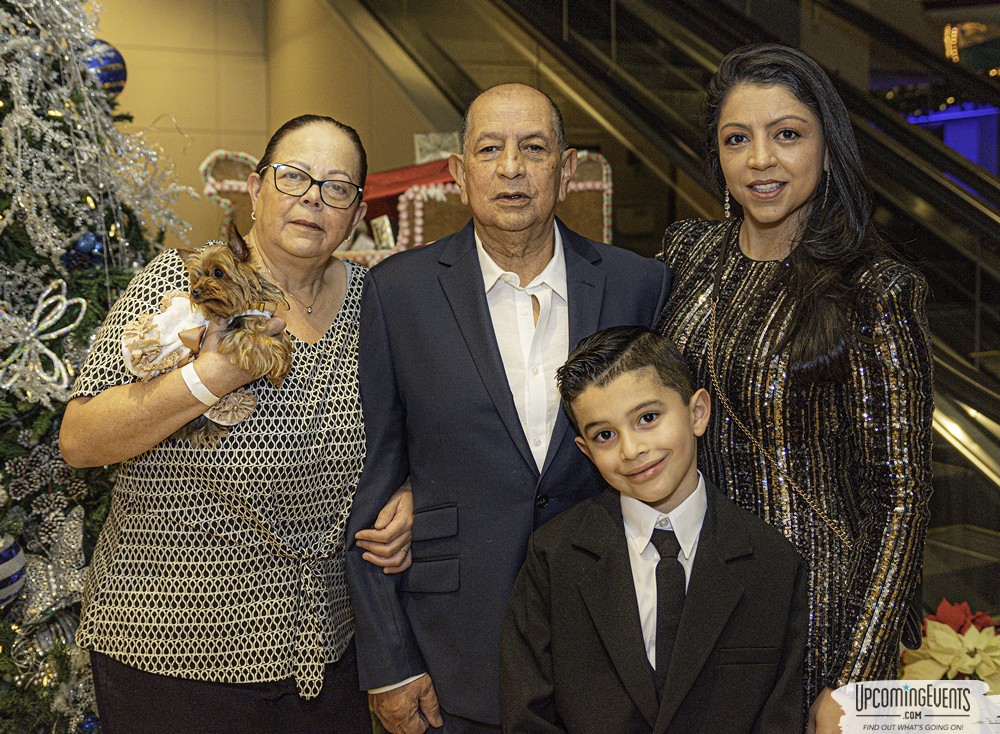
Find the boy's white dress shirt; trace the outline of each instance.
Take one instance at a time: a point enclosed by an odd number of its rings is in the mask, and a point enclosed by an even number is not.
[[[678,558],[685,571],[686,583],[690,583],[691,572],[707,507],[706,487],[703,476],[698,471],[698,484],[694,492],[669,514],[663,514],[644,502],[621,494],[620,500],[633,579],[639,611],[641,627],[648,660],[655,670],[657,592],[656,585],[656,567],[660,559],[659,553],[650,541],[654,528],[673,529],[681,549]]]

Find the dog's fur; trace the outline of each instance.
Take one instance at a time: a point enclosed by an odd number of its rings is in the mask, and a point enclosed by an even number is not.
[[[273,336],[266,332],[269,317],[257,315],[239,315],[248,310],[265,308],[264,304],[287,303],[280,288],[266,279],[251,262],[249,248],[233,224],[226,243],[212,242],[185,257],[185,264],[190,276],[190,297],[193,305],[209,318],[229,320],[229,324],[219,336],[218,351],[248,372],[268,377],[275,387],[280,387],[291,366],[292,342],[286,331]],[[187,438],[197,445],[211,444],[228,431],[226,427],[213,422],[203,415],[180,430],[177,435]]]

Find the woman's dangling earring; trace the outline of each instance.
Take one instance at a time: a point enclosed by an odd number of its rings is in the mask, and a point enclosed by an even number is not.
[[[728,187],[726,185],[724,196],[724,218],[728,220],[731,216],[730,197],[730,193]]]
[[[252,210],[251,215],[251,219],[254,221],[256,221],[256,215],[255,210]]]
[[[830,186],[830,175],[829,171],[825,171],[824,174],[825,181],[823,198],[822,201],[821,208],[826,208],[827,204]]]

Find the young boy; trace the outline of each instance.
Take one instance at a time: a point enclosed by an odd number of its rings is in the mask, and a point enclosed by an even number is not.
[[[500,643],[503,731],[519,734],[562,731],[599,734],[646,732],[687,734],[796,733],[803,731],[803,664],[807,619],[805,567],[792,546],[778,531],[731,502],[696,470],[697,439],[705,432],[711,409],[707,391],[693,388],[691,375],[681,355],[666,337],[639,327],[614,327],[581,341],[557,375],[562,404],[577,431],[576,445],[595,463],[610,489],[561,514],[534,532],[507,611]]]

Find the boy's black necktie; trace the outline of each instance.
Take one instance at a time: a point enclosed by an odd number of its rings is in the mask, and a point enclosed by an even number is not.
[[[686,591],[685,571],[678,558],[680,547],[674,532],[670,530],[655,528],[652,534],[651,541],[661,556],[656,568],[657,600],[655,655],[656,664],[655,679],[657,697],[661,694],[675,641],[683,607]]]

